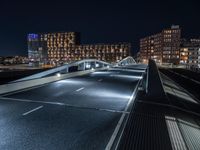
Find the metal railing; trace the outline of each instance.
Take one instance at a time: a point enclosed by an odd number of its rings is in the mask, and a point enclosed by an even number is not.
[[[123,66],[128,65],[137,64],[135,60],[134,61],[133,57],[129,56],[125,58],[117,63],[118,66]]]
[[[73,67],[77,67],[77,71],[82,71],[91,69],[100,68],[111,66],[112,66],[111,64],[106,62],[94,59],[84,59],[86,60],[82,60],[66,64],[62,65],[62,66],[47,70],[48,71],[44,71],[30,76],[26,77],[13,81],[14,82],[19,82],[29,80],[41,78],[54,74],[59,73],[67,73],[69,72],[69,68],[75,66]]]

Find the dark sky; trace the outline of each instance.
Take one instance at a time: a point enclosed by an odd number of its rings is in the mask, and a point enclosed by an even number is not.
[[[16,0],[1,0],[0,5],[0,55],[27,55],[26,35],[29,33],[39,32],[60,31],[76,31],[81,32],[82,43],[101,43],[132,42],[133,52],[139,51],[139,39],[147,35],[160,31],[164,28],[169,27],[173,24],[179,24],[182,28],[183,35],[186,37],[200,37],[200,2],[197,0],[137,0],[69,0],[41,1],[34,0],[30,1],[28,0],[24,1]]]

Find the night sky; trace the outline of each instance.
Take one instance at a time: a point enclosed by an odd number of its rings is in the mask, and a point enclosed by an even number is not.
[[[197,0],[168,0],[164,1],[160,0],[137,0],[139,1],[131,0],[67,0],[63,1],[57,0],[53,1],[39,1],[35,0],[31,1],[9,0],[1,0],[0,7],[0,55],[8,56],[15,55],[27,55],[27,49],[26,36],[28,33],[58,31],[74,31],[81,32],[81,40],[83,44],[103,43],[130,42],[132,43],[133,54],[139,50],[139,39],[143,37],[160,31],[164,28],[169,27],[173,24],[179,24],[182,29],[183,37],[200,37],[200,2]]]

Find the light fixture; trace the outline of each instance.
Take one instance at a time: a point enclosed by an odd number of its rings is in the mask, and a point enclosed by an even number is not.
[[[59,77],[62,75],[59,73],[57,73],[56,76]]]
[[[86,64],[86,68],[88,69],[92,66],[90,64]]]
[[[95,66],[96,68],[100,66],[99,65],[97,62]]]

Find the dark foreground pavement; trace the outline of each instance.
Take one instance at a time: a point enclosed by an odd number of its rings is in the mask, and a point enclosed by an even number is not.
[[[123,113],[127,116],[129,112],[126,112],[126,109],[129,105],[130,100],[141,75],[141,73],[130,71],[111,70],[109,71],[101,71],[82,76],[51,83],[42,87],[38,87],[23,91],[6,95],[1,95],[0,100],[0,149],[5,150],[14,150],[18,149],[23,150],[33,149],[42,150],[46,149],[51,150],[60,149],[105,149],[109,142]]]

